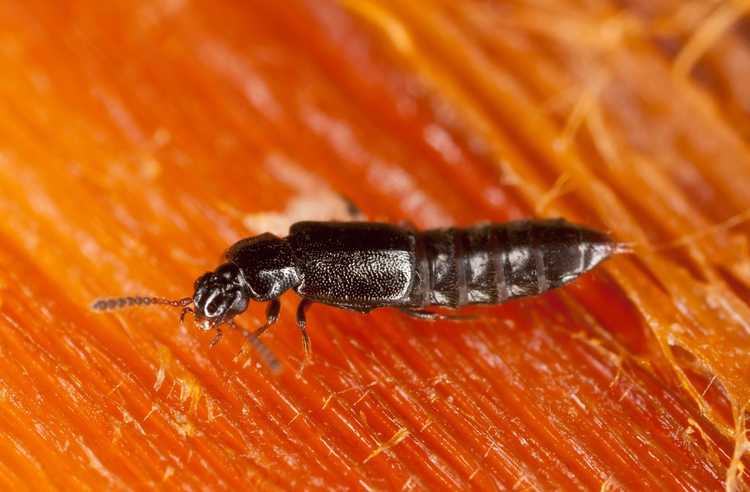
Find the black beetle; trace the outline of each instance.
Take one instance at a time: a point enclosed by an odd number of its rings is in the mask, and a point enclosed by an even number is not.
[[[410,315],[424,319],[443,319],[451,317],[424,310],[428,306],[459,307],[470,304],[498,304],[514,298],[537,295],[572,281],[623,248],[604,233],[558,219],[554,220],[526,220],[504,223],[490,223],[468,228],[449,228],[418,231],[413,228],[373,222],[299,222],[292,225],[288,236],[283,239],[268,233],[240,240],[226,252],[227,262],[196,280],[192,297],[179,300],[145,297],[128,297],[95,301],[93,309],[105,310],[135,305],[162,304],[183,307],[180,319],[192,312],[202,330],[218,330],[211,344],[217,343],[222,336],[221,325],[235,326],[234,317],[246,310],[249,301],[268,302],[266,323],[253,333],[241,330],[274,369],[278,363],[257,337],[277,321],[280,309],[279,297],[290,288],[303,297],[297,309],[297,324],[302,335],[306,361],[310,358],[310,343],[306,330],[305,311],[314,302],[363,312],[382,307],[395,307]]]

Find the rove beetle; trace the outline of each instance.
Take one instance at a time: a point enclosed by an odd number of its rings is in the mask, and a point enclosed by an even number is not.
[[[291,288],[302,297],[297,309],[297,324],[302,336],[306,361],[310,360],[311,352],[305,317],[306,309],[313,303],[321,303],[365,313],[380,307],[395,307],[409,315],[423,319],[458,319],[423,309],[429,306],[459,307],[470,304],[498,304],[514,298],[537,295],[570,282],[624,248],[602,232],[557,219],[553,220],[524,220],[505,223],[489,223],[467,228],[447,228],[418,231],[408,227],[372,222],[299,222],[292,225],[287,237],[281,238],[269,233],[243,239],[228,249],[225,263],[196,279],[193,297],[176,300],[141,296],[97,300],[92,307],[98,311],[139,305],[160,304],[183,308],[180,321],[190,312],[202,330],[217,330],[211,346],[221,340],[223,324],[238,328],[233,318],[245,311],[250,301],[268,302],[266,323],[253,332],[239,328],[273,370],[277,370],[280,364],[258,337],[277,321],[280,309],[279,296]]]

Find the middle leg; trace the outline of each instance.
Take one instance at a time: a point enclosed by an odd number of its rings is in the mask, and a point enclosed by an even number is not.
[[[307,299],[302,299],[297,309],[297,316],[296,314],[298,328],[300,331],[303,339],[304,357],[304,362],[303,366],[311,362],[312,358],[311,343],[306,330],[306,311],[313,302]]]

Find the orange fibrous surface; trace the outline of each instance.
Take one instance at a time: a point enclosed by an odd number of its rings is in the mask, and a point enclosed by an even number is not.
[[[746,416],[750,397],[750,268],[747,245],[750,174],[750,47],[746,1],[506,2],[432,0],[424,2],[357,0],[248,1],[0,2],[0,366],[0,482],[6,490],[102,489],[511,490],[745,490]],[[353,199],[370,219],[432,227],[555,215],[604,230],[633,249],[558,291],[502,305],[467,309],[472,321],[428,323],[383,309],[364,315],[317,305],[307,311],[314,361],[301,370],[302,344],[294,322],[295,294],[284,295],[280,322],[263,337],[285,368],[274,376],[234,331],[210,349],[211,334],[177,322],[177,312],[163,307],[94,314],[90,301],[101,296],[137,294],[185,297],[200,274],[216,267],[224,249],[240,238],[267,231],[282,235],[294,220],[342,220],[346,211],[340,195]],[[238,321],[250,329],[263,323],[263,306],[253,305]]]

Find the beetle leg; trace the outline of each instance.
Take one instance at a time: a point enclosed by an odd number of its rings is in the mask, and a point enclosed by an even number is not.
[[[190,307],[185,307],[181,312],[180,316],[179,317],[179,323],[181,328],[184,328],[184,322],[185,318],[188,313],[192,313],[194,316],[195,312],[194,309]]]
[[[258,337],[262,334],[278,320],[281,304],[278,299],[274,299],[269,302],[267,307],[266,314],[266,322],[261,326],[254,331],[253,336]]]
[[[476,316],[466,315],[447,315],[427,310],[404,308],[400,308],[401,311],[409,316],[417,319],[433,321],[440,320],[465,321],[466,320],[476,319]]]
[[[348,197],[342,194],[338,194],[345,206],[346,212],[348,216],[349,220],[356,221],[361,220],[365,220],[365,216],[362,211],[360,207],[352,200]]]
[[[273,353],[259,338],[249,331],[237,325],[233,319],[227,322],[233,328],[239,330],[250,344],[258,353],[273,373],[280,373],[281,365],[280,363]]]
[[[305,360],[304,365],[312,361],[311,343],[306,330],[306,310],[313,302],[307,299],[303,299],[298,306],[296,316],[298,328],[300,330],[303,340],[304,356]]]
[[[416,231],[417,229],[413,222],[407,219],[403,219],[398,222],[398,225],[402,227],[411,231]]]
[[[209,343],[209,347],[213,347],[222,339],[223,333],[222,328],[217,326],[216,329],[216,335],[211,339]]]

